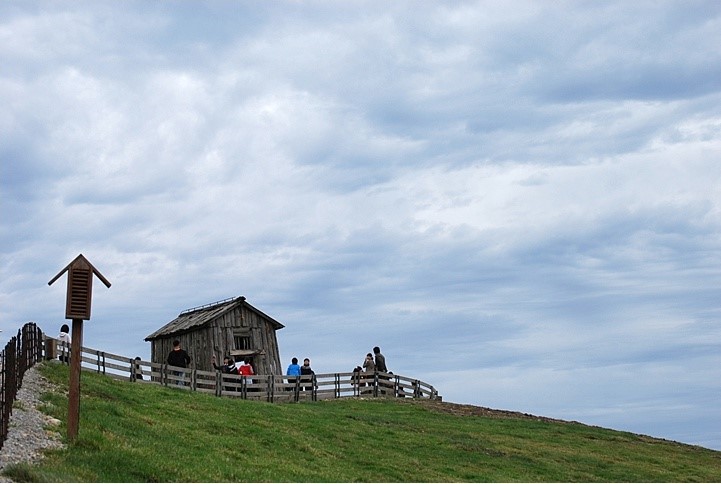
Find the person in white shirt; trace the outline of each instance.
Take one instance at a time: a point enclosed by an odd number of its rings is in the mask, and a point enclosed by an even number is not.
[[[71,339],[70,334],[69,335],[70,330],[67,324],[62,324],[58,338],[60,342],[60,352],[59,359],[65,363],[69,363],[69,359]]]

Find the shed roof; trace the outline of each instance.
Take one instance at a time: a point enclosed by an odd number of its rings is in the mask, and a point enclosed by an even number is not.
[[[225,313],[237,307],[242,306],[257,314],[272,325],[275,331],[284,328],[284,325],[246,302],[244,295],[239,297],[231,298],[190,309],[184,311],[176,318],[145,338],[145,341],[151,341],[159,338],[188,332],[193,330],[206,324]]]

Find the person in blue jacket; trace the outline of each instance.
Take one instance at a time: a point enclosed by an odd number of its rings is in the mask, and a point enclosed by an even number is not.
[[[298,360],[295,356],[292,359],[291,365],[289,365],[287,370],[288,382],[290,384],[295,384],[297,379],[301,374],[301,369],[298,364]]]

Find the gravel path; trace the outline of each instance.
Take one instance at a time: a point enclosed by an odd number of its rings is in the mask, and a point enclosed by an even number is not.
[[[10,464],[36,461],[42,458],[42,449],[60,448],[64,446],[61,435],[57,431],[60,421],[42,413],[37,408],[41,403],[38,397],[43,393],[54,390],[54,386],[42,376],[34,366],[25,372],[22,385],[18,393],[9,423],[9,431],[8,438],[0,451],[0,471]],[[6,477],[0,476],[0,482],[13,482]]]

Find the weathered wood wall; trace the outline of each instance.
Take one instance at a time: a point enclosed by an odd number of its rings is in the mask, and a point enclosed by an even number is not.
[[[259,314],[244,305],[240,305],[222,314],[204,326],[196,328],[191,332],[175,335],[159,337],[151,342],[151,358],[154,363],[162,364],[167,362],[167,357],[172,349],[172,340],[179,339],[182,348],[188,352],[192,360],[191,367],[201,370],[212,371],[211,357],[215,354],[217,364],[221,364],[225,355],[236,349],[234,342],[234,331],[241,331],[250,335],[252,348],[264,350],[265,353],[251,357],[256,374],[282,374],[277,336],[273,325]]]

